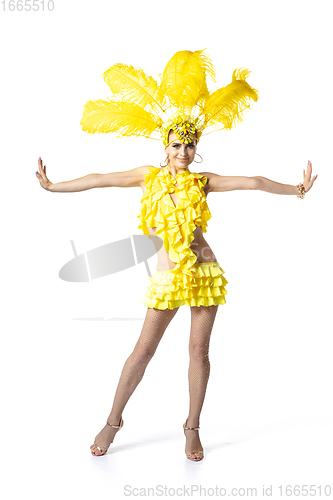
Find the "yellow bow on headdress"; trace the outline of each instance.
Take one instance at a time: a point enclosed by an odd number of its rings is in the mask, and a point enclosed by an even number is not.
[[[171,129],[182,143],[190,143],[196,133],[198,142],[205,128],[209,133],[217,130],[231,129],[237,121],[243,122],[241,114],[246,108],[250,108],[249,100],[258,101],[258,91],[245,82],[251,71],[242,68],[234,70],[231,83],[211,93],[207,87],[206,77],[208,76],[215,82],[215,71],[209,57],[203,54],[203,50],[193,52],[186,50],[175,53],[165,67],[160,84],[153,78],[149,76],[140,68],[136,69],[132,66],[119,63],[110,67],[103,75],[113,94],[112,99],[105,100],[86,101],[80,123],[83,130],[89,133],[117,133],[117,137],[138,136],[155,139],[154,133],[159,132],[164,145],[168,146],[168,136]]]

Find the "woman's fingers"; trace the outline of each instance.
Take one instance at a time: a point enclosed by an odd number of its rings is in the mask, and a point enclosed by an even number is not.
[[[312,170],[312,163],[309,161],[308,161],[306,174],[304,168],[303,170],[303,183],[305,188],[305,192],[309,191],[309,190],[313,185],[314,181],[317,179],[318,175],[315,175],[311,180]]]
[[[308,181],[310,180],[311,176],[312,169],[312,165],[310,161],[308,161],[307,168],[306,177]]]
[[[42,161],[40,156],[38,160],[39,175],[43,176],[42,175]]]
[[[39,171],[40,172],[36,171],[36,174],[41,186],[45,189],[48,189],[51,183],[50,182],[46,175],[46,166],[45,164],[43,168],[43,163],[41,157],[39,157],[38,162],[38,167]]]
[[[39,168],[40,172],[42,175],[42,177],[44,173],[45,173],[43,169],[43,163],[41,157],[39,157]]]
[[[46,166],[45,164],[43,168],[43,165],[42,160],[40,156],[38,160],[39,174],[42,178],[42,179],[47,180],[46,173]]]
[[[303,171],[303,180],[307,182],[309,182],[311,178],[312,170],[312,164],[309,160],[307,166],[307,171],[305,172],[304,168]]]

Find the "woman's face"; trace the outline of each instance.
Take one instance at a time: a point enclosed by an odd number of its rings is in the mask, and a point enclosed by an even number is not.
[[[173,141],[169,146],[165,148],[165,152],[169,157],[171,166],[178,168],[182,168],[186,169],[193,161],[195,156],[197,140],[194,138],[192,143],[186,144],[181,142],[177,137],[173,131],[170,131],[169,136],[168,142]]]

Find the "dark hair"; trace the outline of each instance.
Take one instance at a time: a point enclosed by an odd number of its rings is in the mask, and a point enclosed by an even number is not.
[[[168,144],[169,142],[169,137],[171,132],[174,132],[173,129],[170,129],[168,133]]]

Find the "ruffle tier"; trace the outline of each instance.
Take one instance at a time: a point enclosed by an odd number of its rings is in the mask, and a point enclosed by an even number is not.
[[[194,263],[193,270],[197,271],[195,276],[187,276],[187,286],[184,288],[184,280],[177,277],[172,277],[172,270],[164,271],[156,271],[153,276],[149,278],[150,283],[145,293],[145,297],[143,304],[149,308],[160,309],[160,310],[171,309],[184,305],[190,306],[202,306],[221,305],[226,303],[225,296],[228,292],[226,291],[225,286],[228,282],[223,275],[224,271],[216,261],[215,263]]]

